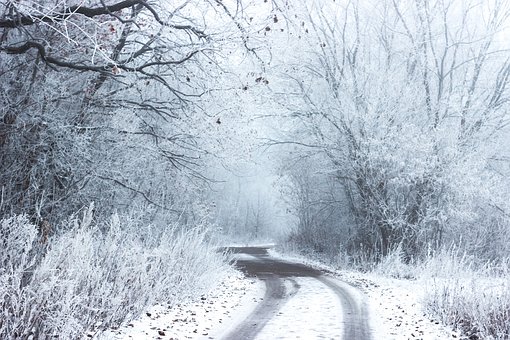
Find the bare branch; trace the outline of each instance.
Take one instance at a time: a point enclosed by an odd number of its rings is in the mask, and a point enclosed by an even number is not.
[[[146,193],[130,186],[124,183],[117,179],[99,175],[96,175],[96,177],[103,180],[107,180],[115,183],[119,185],[124,188],[134,192],[137,194],[141,195],[146,201],[153,205],[171,212],[178,212],[178,211],[166,207],[151,200]]]

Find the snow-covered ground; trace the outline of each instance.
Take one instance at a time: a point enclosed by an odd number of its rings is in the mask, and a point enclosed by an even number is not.
[[[223,335],[228,333],[231,327],[241,322],[250,314],[264,295],[264,284],[257,280],[246,278],[240,274],[230,276],[207,294],[199,298],[168,308],[161,306],[155,306],[144,316],[116,330],[109,331],[95,339],[100,340],[107,340],[130,339],[138,340],[159,339],[220,339]]]
[[[455,339],[461,338],[460,334],[443,325],[438,321],[428,316],[424,311],[422,301],[426,289],[424,282],[386,278],[378,275],[349,272],[342,272],[340,276],[344,280],[362,290],[367,297],[370,316],[370,322],[374,339],[392,339],[396,340],[415,339],[432,340]]]

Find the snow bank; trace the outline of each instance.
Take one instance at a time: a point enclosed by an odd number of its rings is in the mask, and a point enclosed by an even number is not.
[[[371,320],[372,333],[375,339],[390,339],[395,340],[414,339],[433,340],[456,339],[461,338],[460,334],[441,324],[439,320],[433,318],[424,312],[423,300],[426,292],[425,281],[413,281],[387,278],[378,275],[347,272],[342,272],[341,277],[362,290],[366,294]]]
[[[239,272],[223,281],[208,293],[196,299],[187,301],[169,308],[161,306],[155,306],[144,316],[116,330],[109,331],[95,339],[100,340],[135,339],[133,340],[164,339],[217,339],[228,333],[231,328],[246,318],[253,310],[264,294],[264,284],[260,281],[244,278]]]

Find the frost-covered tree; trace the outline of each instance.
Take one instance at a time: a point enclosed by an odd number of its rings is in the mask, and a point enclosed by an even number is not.
[[[93,335],[133,319],[154,304],[170,305],[210,287],[228,273],[228,259],[209,242],[209,204],[205,200],[208,188],[205,168],[218,160],[217,153],[228,148],[230,131],[238,131],[230,119],[235,113],[228,101],[243,91],[241,82],[231,73],[226,56],[235,51],[239,55],[255,55],[254,45],[245,38],[250,29],[244,14],[249,3],[218,1],[152,1],[132,0],[50,1],[0,0],[0,249],[0,306],[0,339],[18,339],[75,338]],[[84,205],[88,206],[81,221],[75,216]]]
[[[249,29],[245,15],[250,3],[211,1],[156,2],[136,0],[114,1],[6,1],[0,1],[0,70],[1,84],[0,167],[1,213],[29,213],[40,225],[45,221],[54,222],[93,200],[98,211],[137,209],[164,214],[175,213],[180,217],[188,214],[187,204],[194,201],[186,198],[198,193],[191,184],[194,179],[203,180],[202,167],[215,149],[212,131],[217,130],[222,91],[228,89],[243,90],[232,79],[224,59],[229,52],[239,50],[254,54],[254,48],[246,37]]]
[[[320,152],[328,158],[327,175],[344,187],[336,196],[349,203],[356,224],[354,243],[357,249],[366,249],[377,258],[400,245],[408,258],[453,240],[478,238],[478,249],[483,242],[485,250],[493,239],[485,232],[497,225],[508,224],[508,208],[497,184],[506,178],[493,171],[491,158],[498,152],[493,146],[507,135],[510,64],[503,38],[508,30],[509,3],[505,1],[470,2],[450,0],[426,1],[388,1],[375,2],[358,1],[336,2],[306,1],[281,4],[289,32],[275,35],[274,41],[286,40],[293,54],[280,50],[290,62],[281,65],[282,81],[289,89],[281,102],[298,128],[295,135],[286,140]]]

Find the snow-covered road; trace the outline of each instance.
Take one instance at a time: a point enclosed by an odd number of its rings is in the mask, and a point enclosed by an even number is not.
[[[246,275],[257,278],[265,282],[266,290],[264,298],[247,319],[232,330],[225,338],[230,340],[248,339],[371,339],[370,330],[368,323],[368,316],[363,297],[356,289],[331,277],[326,277],[322,272],[300,264],[277,259],[269,256],[266,248],[256,247],[241,247],[230,249],[235,253],[239,254],[237,265]]]
[[[233,339],[238,340],[251,339],[262,340],[285,339],[366,339],[403,340],[410,339],[433,340],[456,339],[462,338],[459,333],[447,328],[425,315],[420,303],[420,297],[425,288],[422,282],[390,279],[368,274],[349,272],[328,275],[323,273],[333,271],[329,269],[310,263],[306,265],[299,264],[300,259],[287,259],[268,255],[266,250],[253,247],[234,249],[238,267],[244,268],[245,276],[239,273],[230,276],[206,295],[172,307],[156,306],[142,317],[116,330],[112,330],[98,337],[103,340],[132,339],[140,340],[151,339]]]

